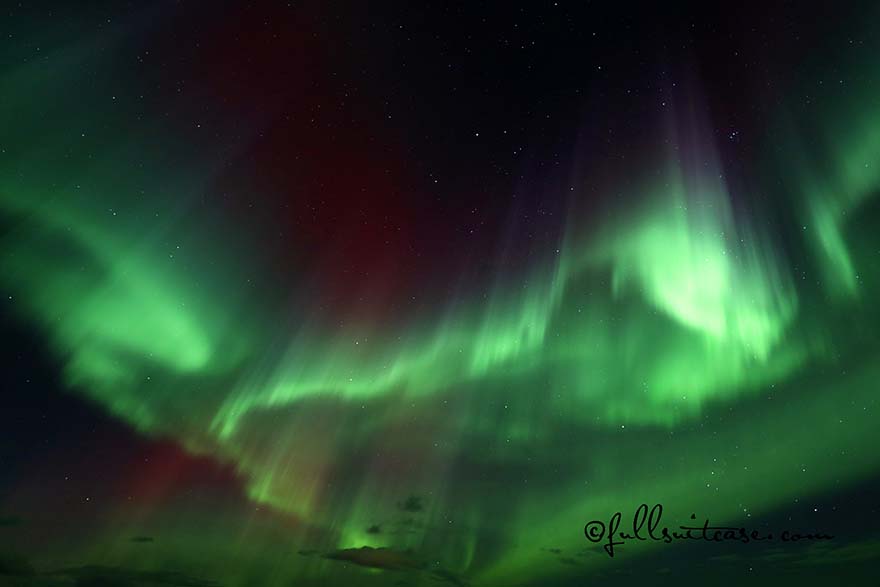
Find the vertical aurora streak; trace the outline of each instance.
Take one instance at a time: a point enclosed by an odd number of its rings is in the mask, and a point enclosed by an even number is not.
[[[127,71],[133,58],[149,63],[148,39],[183,16],[156,8],[144,26],[132,19],[110,25],[89,40],[64,28],[24,26],[41,55],[24,60],[7,40],[8,61],[0,74],[3,107],[0,168],[0,284],[11,319],[33,332],[60,370],[60,387],[148,442],[178,447],[173,468],[158,468],[118,494],[75,541],[74,521],[26,554],[35,569],[24,584],[89,585],[72,567],[130,568],[146,574],[171,568],[224,585],[395,584],[546,585],[612,577],[616,564],[583,540],[583,522],[650,501],[731,524],[745,523],[874,478],[880,467],[874,448],[880,281],[877,196],[880,192],[880,116],[874,35],[843,56],[828,56],[850,89],[803,90],[809,82],[793,75],[750,152],[734,162],[714,130],[708,98],[697,83],[679,85],[644,127],[658,130],[649,145],[632,154],[627,172],[605,182],[602,159],[581,148],[551,198],[574,204],[525,257],[518,227],[505,254],[524,262],[499,262],[473,279],[454,262],[455,244],[426,245],[417,270],[393,272],[387,253],[347,269],[373,242],[322,257],[362,215],[390,224],[390,211],[369,212],[355,188],[325,226],[304,181],[284,183],[250,161],[268,159],[282,169],[321,149],[325,134],[355,132],[338,127],[257,147],[272,131],[272,109],[248,110],[249,91],[274,105],[271,88],[231,83],[205,64],[189,86],[171,76],[192,66],[188,61]],[[215,502],[168,490],[196,458],[229,474]],[[317,69],[336,67],[333,51],[292,67],[303,79],[289,99],[299,109],[287,118],[317,116]],[[459,271],[461,284],[452,296],[433,284],[411,305],[369,292],[411,288],[421,274],[449,281]],[[27,505],[24,490],[0,493],[0,513]],[[630,561],[651,561],[663,547],[631,547]],[[325,176],[361,188],[342,163]],[[121,586],[158,579],[136,574],[115,577]],[[198,51],[216,51],[213,37],[200,31]],[[313,43],[307,25],[297,21],[297,43]],[[414,190],[404,208],[433,200]],[[165,584],[204,584],[176,577]],[[311,221],[322,245],[303,227]],[[361,157],[379,157],[372,146]]]

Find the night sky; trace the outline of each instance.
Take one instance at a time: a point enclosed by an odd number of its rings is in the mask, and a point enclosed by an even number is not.
[[[3,331],[0,416],[0,584],[30,587],[286,586],[514,587],[704,583],[722,585],[876,585],[880,560],[880,423],[877,396],[880,374],[880,8],[873,2],[629,3],[553,2],[5,2],[0,5],[0,321]],[[621,513],[624,533],[641,503],[663,505],[663,526],[726,526],[778,536],[768,541],[627,541],[609,553],[585,534],[585,524]],[[830,538],[781,541],[782,531]]]

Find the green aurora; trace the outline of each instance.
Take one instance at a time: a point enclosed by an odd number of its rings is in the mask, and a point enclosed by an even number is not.
[[[557,246],[515,274],[497,276],[494,287],[401,317],[391,324],[356,318],[331,324],[317,317],[310,291],[259,293],[276,278],[259,257],[260,239],[200,205],[228,152],[189,153],[185,139],[170,141],[162,129],[116,105],[97,111],[47,100],[70,85],[80,63],[113,61],[88,43],[3,70],[0,89],[6,98],[0,196],[3,224],[0,278],[16,318],[36,328],[63,367],[64,384],[144,435],[169,440],[235,469],[257,514],[249,521],[213,520],[209,509],[120,515],[89,540],[71,548],[63,535],[33,560],[44,569],[57,563],[60,551],[94,564],[163,568],[171,561],[195,575],[217,577],[224,585],[281,584],[332,577],[341,584],[385,584],[389,572],[419,585],[444,580],[480,585],[513,585],[607,571],[618,563],[584,540],[583,523],[651,501],[663,503],[669,516],[711,515],[713,521],[744,525],[777,509],[855,484],[877,473],[875,385],[879,378],[876,298],[880,292],[880,243],[876,229],[880,188],[880,80],[868,46],[851,68],[859,91],[827,96],[808,126],[797,104],[780,109],[762,160],[776,207],[740,207],[706,131],[700,108],[679,105],[663,124],[668,139],[643,167],[623,206],[609,206],[595,219],[571,214]],[[348,565],[315,553],[385,547],[400,558],[374,565]],[[149,550],[115,538],[146,528],[166,537]],[[651,557],[651,547],[628,544],[617,557]],[[548,564],[548,549],[569,553],[578,564]],[[103,92],[78,89],[93,100]]]

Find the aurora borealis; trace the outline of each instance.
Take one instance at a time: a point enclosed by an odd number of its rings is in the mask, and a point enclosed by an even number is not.
[[[223,3],[211,7],[160,2],[152,5],[5,6],[0,56],[0,261],[6,369],[0,481],[0,585],[440,585],[507,586],[672,583],[685,576],[711,584],[872,583],[880,551],[875,498],[880,481],[876,403],[880,313],[880,76],[876,5],[838,7],[834,15],[785,6],[681,7],[681,14],[553,2],[498,6]],[[835,534],[832,542],[789,545],[628,544],[612,559],[584,537],[584,523],[641,505],[661,502],[669,525],[707,518],[729,526]]]

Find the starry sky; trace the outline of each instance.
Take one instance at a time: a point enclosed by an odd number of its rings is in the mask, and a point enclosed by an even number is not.
[[[573,586],[608,580],[624,586],[691,580],[721,585],[873,584],[880,555],[877,383],[880,378],[880,69],[876,3],[847,2],[832,9],[780,2],[630,5],[551,1],[519,3],[160,2],[8,3],[0,8],[0,319],[3,330],[3,400],[0,412],[0,585],[47,586]],[[670,529],[695,520],[768,532],[826,533],[834,539],[793,543],[627,543],[611,557],[583,534],[587,521],[631,516],[640,503],[661,503]]]

